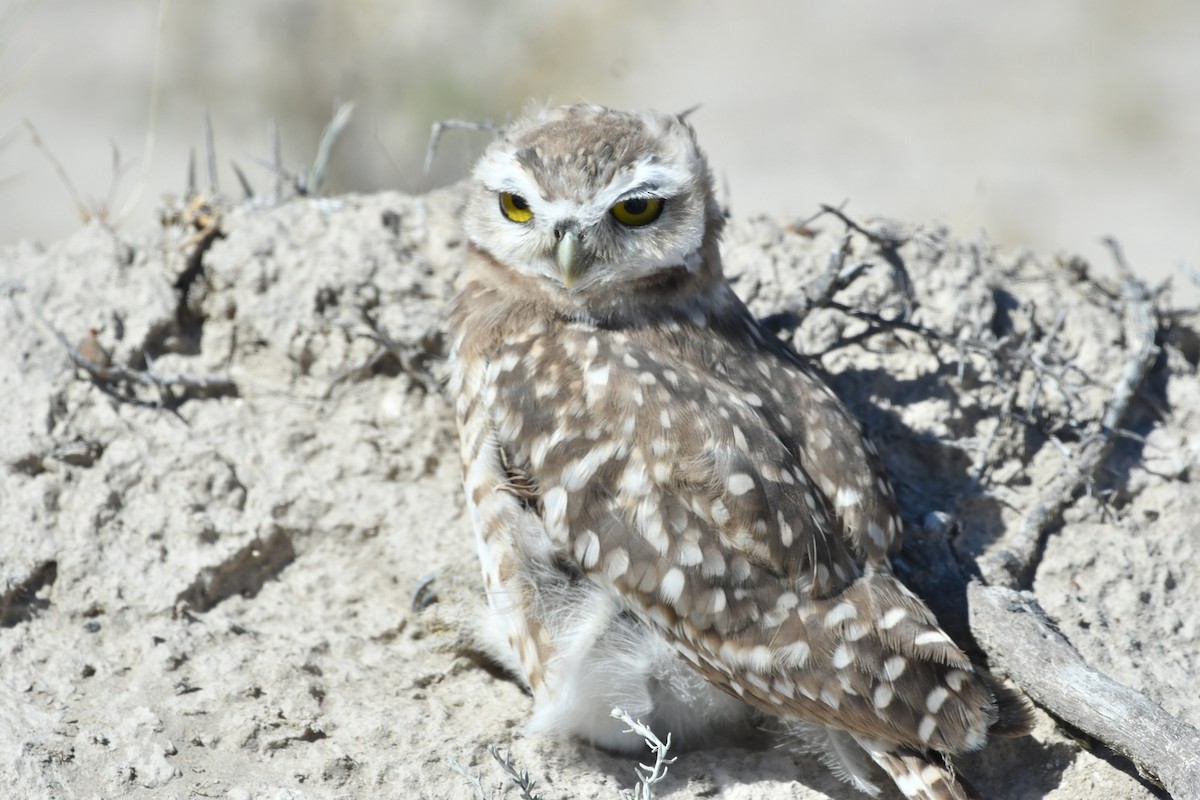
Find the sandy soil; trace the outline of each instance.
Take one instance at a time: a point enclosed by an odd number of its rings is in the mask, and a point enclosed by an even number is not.
[[[613,798],[632,785],[635,760],[523,734],[530,697],[470,653],[469,622],[480,601],[459,480],[452,417],[436,383],[439,321],[462,249],[449,192],[420,197],[384,194],[223,209],[211,240],[189,244],[195,229],[176,220],[155,235],[129,241],[95,224],[47,247],[25,244],[0,250],[0,395],[8,407],[0,425],[0,795],[12,797],[453,798],[475,796],[454,762],[490,789],[506,784],[486,745],[496,744],[532,773],[544,798]],[[910,529],[898,568],[927,590],[942,568],[936,554],[966,562],[1000,544],[1059,471],[1085,425],[1099,417],[1127,345],[1120,308],[1070,265],[956,240],[941,230],[911,227],[900,253],[912,284],[913,320],[940,331],[1032,343],[1054,374],[1006,373],[982,355],[931,347],[914,335],[872,336],[838,347],[866,326],[834,310],[815,312],[784,332],[821,364],[885,453]],[[1106,470],[1049,540],[1032,589],[1084,657],[1192,724],[1200,724],[1200,577],[1194,519],[1200,493],[1191,478],[1200,453],[1196,334],[1177,325],[1162,336],[1163,356]],[[1032,737],[997,743],[960,764],[988,797],[1123,800],[1155,796],[1144,782],[1085,749],[1043,713]],[[682,754],[658,790],[659,798],[854,798],[853,791],[765,732],[748,741]],[[788,219],[734,219],[725,251],[737,288],[763,317],[797,305],[841,238],[841,224],[827,217],[802,230]],[[72,364],[50,326],[77,343],[93,328],[115,364],[169,374],[229,376],[237,390],[199,393],[94,383]],[[894,271],[858,236],[849,257],[868,266],[839,302],[892,316],[903,302]],[[379,355],[363,310],[414,358]],[[951,623],[963,615],[960,583],[930,597]],[[996,426],[1005,407],[1025,416]]]

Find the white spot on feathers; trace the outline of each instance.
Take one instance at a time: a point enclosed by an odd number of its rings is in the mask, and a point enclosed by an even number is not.
[[[847,486],[841,486],[836,493],[834,503],[837,508],[844,508],[856,505],[861,502],[862,496],[858,490]]]
[[[884,663],[884,675],[887,680],[893,682],[899,678],[904,672],[907,666],[907,662],[904,656],[896,655],[887,659]]]
[[[612,460],[614,448],[611,444],[602,444],[595,447],[578,460],[568,465],[562,472],[562,487],[569,492],[575,492],[583,489],[594,476],[599,468]]]
[[[722,526],[726,525],[729,521],[731,517],[729,512],[725,505],[718,499],[714,499],[711,505],[711,517],[716,524]]]
[[[560,487],[553,487],[544,494],[543,503],[547,525],[552,535],[564,539],[567,535],[567,506],[568,496],[566,491]]]
[[[703,553],[698,543],[686,540],[679,543],[675,559],[676,563],[682,566],[694,566],[700,564],[703,560]]]
[[[629,565],[629,557],[627,551],[621,547],[617,547],[606,555],[605,560],[605,574],[611,580],[616,580],[624,575]]]
[[[677,603],[686,585],[686,579],[682,570],[677,567],[673,567],[664,575],[659,586],[659,594],[662,599],[673,606]]]
[[[827,628],[832,628],[843,622],[857,617],[857,609],[852,603],[846,602],[841,602],[826,614],[823,625]]]
[[[709,592],[708,599],[709,612],[713,614],[721,614],[726,609],[727,603],[727,599],[725,591],[721,588],[714,588]]]
[[[595,567],[599,559],[600,547],[599,538],[593,530],[587,530],[575,543],[574,550],[577,560],[585,570],[590,570]]]
[[[783,666],[793,669],[802,669],[807,663],[811,654],[811,649],[809,645],[806,641],[797,641],[779,648],[776,652],[777,657]]]
[[[918,728],[918,735],[921,741],[927,743],[930,739],[936,730],[937,726],[936,720],[931,715],[924,715]]]
[[[734,473],[728,477],[727,482],[728,491],[735,496],[740,496],[746,494],[754,488],[754,482],[750,475],[743,473]]]
[[[835,650],[832,656],[831,664],[836,669],[843,669],[853,662],[853,655],[849,647],[845,644],[841,644]]]
[[[923,632],[915,637],[914,644],[919,646],[923,646],[939,644],[949,644],[953,642],[943,631],[935,629]]]

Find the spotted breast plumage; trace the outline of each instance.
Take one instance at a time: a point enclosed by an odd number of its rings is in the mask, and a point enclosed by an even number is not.
[[[689,124],[675,115],[575,106],[532,113],[512,125],[484,154],[471,179],[463,217],[470,253],[451,314],[453,381],[467,495],[489,600],[488,649],[528,685],[535,699],[533,730],[575,735],[613,749],[634,745],[608,713],[615,704],[691,744],[758,712],[798,721],[816,735],[839,776],[874,794],[869,760],[881,766],[910,798],[967,798],[969,789],[948,767],[948,755],[978,749],[1015,698],[982,675],[943,631],[926,605],[893,576],[888,558],[901,533],[895,501],[876,454],[845,407],[784,343],[760,327],[723,277],[718,242],[723,223],[708,168]]]

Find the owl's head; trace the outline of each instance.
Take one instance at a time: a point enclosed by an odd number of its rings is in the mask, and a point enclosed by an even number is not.
[[[515,122],[487,149],[473,172],[465,216],[466,232],[471,242],[502,264],[581,304],[603,299],[617,301],[664,284],[696,277],[705,282],[721,277],[716,245],[724,218],[713,195],[711,175],[690,126],[678,115],[614,110],[592,105],[577,105],[535,112]]]

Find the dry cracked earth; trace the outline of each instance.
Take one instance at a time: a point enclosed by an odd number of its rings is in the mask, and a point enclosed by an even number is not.
[[[481,602],[460,486],[452,416],[443,393],[441,318],[464,246],[456,225],[456,194],[446,190],[419,197],[385,194],[240,205],[202,197],[176,206],[155,235],[131,240],[96,223],[50,245],[25,243],[0,250],[0,653],[0,796],[27,798],[469,798],[494,789],[497,797],[521,797],[486,747],[496,745],[533,776],[543,798],[616,798],[634,785],[635,760],[524,733],[532,701],[515,683],[475,654],[468,631]],[[1119,293],[1073,258],[1001,252],[934,227],[896,224],[883,246],[827,214],[811,222],[763,218],[731,221],[725,249],[727,271],[752,308],[823,369],[881,449],[902,501],[908,543],[896,564],[960,637],[967,634],[963,585],[977,559],[1002,548],[1100,423],[1131,342]],[[1196,323],[1156,296],[1156,359],[1107,458],[1045,537],[1029,587],[1087,661],[1193,725],[1200,724],[1200,577],[1196,522],[1200,416]],[[987,797],[1110,800],[1164,796],[1128,765],[1040,710],[1033,736],[996,744],[959,765]],[[678,755],[657,798],[854,798],[855,792],[765,726],[752,737]],[[847,269],[848,286],[822,284],[833,253]],[[71,346],[109,365],[92,374],[68,358]]]

